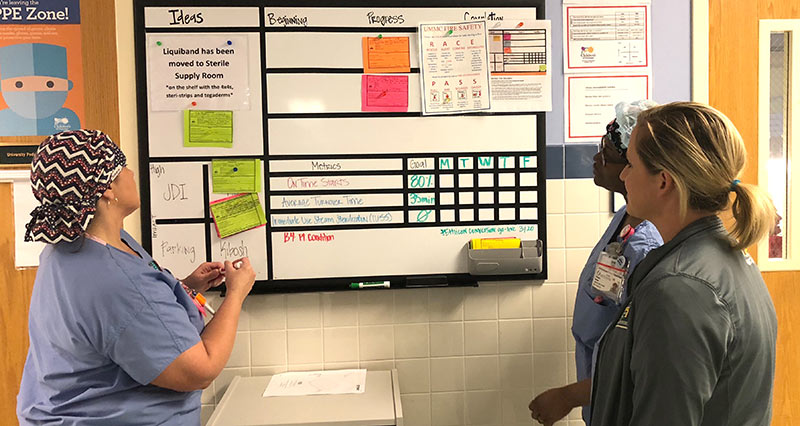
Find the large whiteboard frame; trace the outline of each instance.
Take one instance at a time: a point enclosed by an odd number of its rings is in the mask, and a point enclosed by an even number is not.
[[[177,2],[172,0],[135,0],[134,10],[137,98],[139,124],[143,246],[155,255],[187,249],[179,244],[164,244],[164,234],[203,242],[204,248],[191,256],[218,261],[220,249],[207,204],[223,195],[210,194],[210,159],[226,157],[263,159],[263,188],[259,195],[270,223],[283,213],[270,208],[281,197],[293,197],[276,183],[299,173],[312,179],[321,175],[317,172],[299,172],[293,165],[319,157],[354,165],[350,173],[324,173],[335,177],[343,175],[354,182],[384,179],[388,188],[396,186],[397,163],[402,169],[401,186],[371,194],[373,206],[390,206],[411,196],[409,167],[413,160],[429,159],[433,164],[452,159],[453,170],[441,170],[435,166],[420,171],[438,183],[423,192],[436,198],[433,223],[408,223],[409,216],[419,210],[406,206],[384,207],[384,213],[397,213],[386,224],[350,224],[333,227],[340,241],[346,240],[349,247],[360,247],[378,262],[360,261],[358,274],[349,273],[346,265],[323,246],[283,249],[278,234],[310,230],[322,236],[331,226],[268,226],[241,234],[242,246],[263,239],[264,247],[246,253],[267,263],[258,272],[255,292],[291,292],[347,289],[351,282],[389,280],[392,287],[474,285],[477,278],[466,274],[466,242],[473,237],[534,235],[544,243],[543,270],[538,274],[483,276],[479,280],[546,279],[547,273],[545,170],[545,121],[543,112],[466,114],[447,117],[422,117],[417,103],[410,103],[408,113],[373,113],[353,111],[353,101],[329,102],[322,107],[292,110],[291,102],[281,102],[293,81],[309,81],[308,91],[325,82],[352,88],[363,71],[360,65],[352,66],[353,54],[323,57],[323,67],[293,66],[304,62],[285,57],[281,67],[269,68],[267,49],[291,35],[298,35],[298,43],[312,44],[315,32],[353,39],[380,34],[411,36],[410,45],[415,46],[416,22],[455,22],[466,18],[465,9],[473,16],[508,13],[512,21],[519,10],[536,8],[536,19],[544,19],[544,0],[463,1],[386,1],[374,2],[326,1],[321,3],[309,1],[211,0]],[[187,153],[175,142],[183,137],[174,126],[174,113],[151,112],[148,101],[146,41],[149,34],[212,34],[216,33],[248,33],[251,87],[250,111],[234,112],[250,122],[259,114],[257,125],[234,129],[234,141],[246,141],[242,155],[220,148],[201,148]],[[153,205],[151,198],[159,188],[158,178],[151,180],[151,169],[164,164],[192,171],[193,192],[203,195],[202,206],[192,205],[167,218],[155,218],[153,208],[163,212],[163,206]],[[239,9],[230,13],[242,22],[238,28],[225,27],[225,17],[212,16],[215,27],[172,28],[166,23],[147,17],[146,8],[222,10],[257,7],[258,19]],[[405,11],[410,27],[366,27],[341,24],[340,18],[364,9]],[[468,231],[459,237],[455,256],[431,260],[406,254],[409,244],[392,244],[412,238],[420,247],[431,246],[446,232]],[[325,23],[316,28],[278,28],[266,26],[266,8],[292,11],[301,8]],[[297,255],[317,264],[310,276],[283,276],[287,269],[297,271]],[[413,152],[399,152],[397,145],[423,138],[434,139],[434,145],[416,146]],[[410,91],[419,86],[418,60],[411,55]],[[486,150],[487,138],[506,138],[512,142],[500,150]],[[376,147],[369,138],[358,136],[384,130],[384,147]],[[155,137],[174,144],[151,153]],[[277,143],[302,131],[304,138],[295,144]],[[459,163],[473,166],[473,175],[459,176]],[[230,243],[221,249],[234,256],[238,243]],[[280,89],[269,92],[269,80],[281,81]],[[330,136],[348,132],[338,143],[330,143]],[[372,162],[371,171],[357,170],[364,161]],[[303,210],[293,209],[288,218],[302,217]],[[347,62],[347,66],[333,67],[340,56]],[[336,213],[318,208],[317,217]],[[481,172],[482,165],[493,161],[496,166]],[[376,244],[375,232],[389,237]],[[460,223],[447,222],[453,213]],[[464,196],[466,208],[457,208]],[[455,131],[456,137],[442,137]]]

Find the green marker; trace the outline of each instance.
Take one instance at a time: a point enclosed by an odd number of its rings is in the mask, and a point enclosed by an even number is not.
[[[160,41],[158,41],[155,43],[159,46],[163,45],[162,44]]]
[[[379,281],[375,282],[357,282],[351,283],[349,287],[352,289],[371,288],[390,288],[390,281]]]
[[[447,36],[448,36],[452,34],[453,32],[452,28],[451,30],[450,30],[444,35]]]

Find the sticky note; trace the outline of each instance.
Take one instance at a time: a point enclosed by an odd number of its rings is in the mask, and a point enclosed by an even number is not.
[[[219,238],[224,238],[244,231],[266,225],[266,220],[265,215],[257,194],[240,194],[229,197],[210,203],[210,208]]]
[[[520,239],[512,237],[506,238],[486,238],[482,239],[478,238],[471,240],[471,249],[493,249],[516,248],[521,248],[521,243]]]
[[[408,109],[408,76],[362,75],[362,111],[406,112]]]
[[[189,147],[220,147],[231,148],[233,143],[233,111],[225,111],[188,110],[184,110],[184,146]]]
[[[409,37],[362,37],[363,63],[364,73],[408,73],[410,70],[409,47]]]
[[[260,191],[261,187],[261,161],[257,159],[212,159],[212,193],[255,193]]]

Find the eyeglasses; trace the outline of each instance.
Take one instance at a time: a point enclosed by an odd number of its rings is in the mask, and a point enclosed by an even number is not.
[[[627,164],[627,160],[623,156],[619,154],[615,147],[610,135],[606,133],[601,139],[601,141],[598,147],[603,167],[609,164]],[[620,158],[612,158],[610,162],[606,157],[605,150],[608,148],[613,149],[617,154]]]

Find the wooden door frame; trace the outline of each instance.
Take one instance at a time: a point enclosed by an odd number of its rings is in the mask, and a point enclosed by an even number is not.
[[[758,150],[751,147],[758,147],[758,23],[749,20],[772,19],[800,19],[800,8],[787,0],[759,0],[734,5],[723,0],[692,0],[693,35],[692,48],[692,99],[720,107],[736,123],[748,146],[748,166],[743,175],[743,181],[758,182]],[[800,378],[800,357],[795,349],[800,346],[800,309],[795,302],[800,296],[800,271],[785,272],[761,272],[773,299],[778,319],[778,335],[776,369],[773,393],[772,426],[800,424],[800,392],[795,390]],[[741,40],[740,51],[751,52],[754,57],[753,61],[743,61],[741,57],[729,59],[717,44],[712,45],[712,36],[725,40],[737,34],[737,40]],[[726,78],[730,79],[736,74],[740,86],[718,84]],[[711,75],[713,68],[719,75]],[[723,90],[722,86],[737,90]],[[752,93],[747,85],[753,85]],[[727,8],[736,7],[735,12]]]

